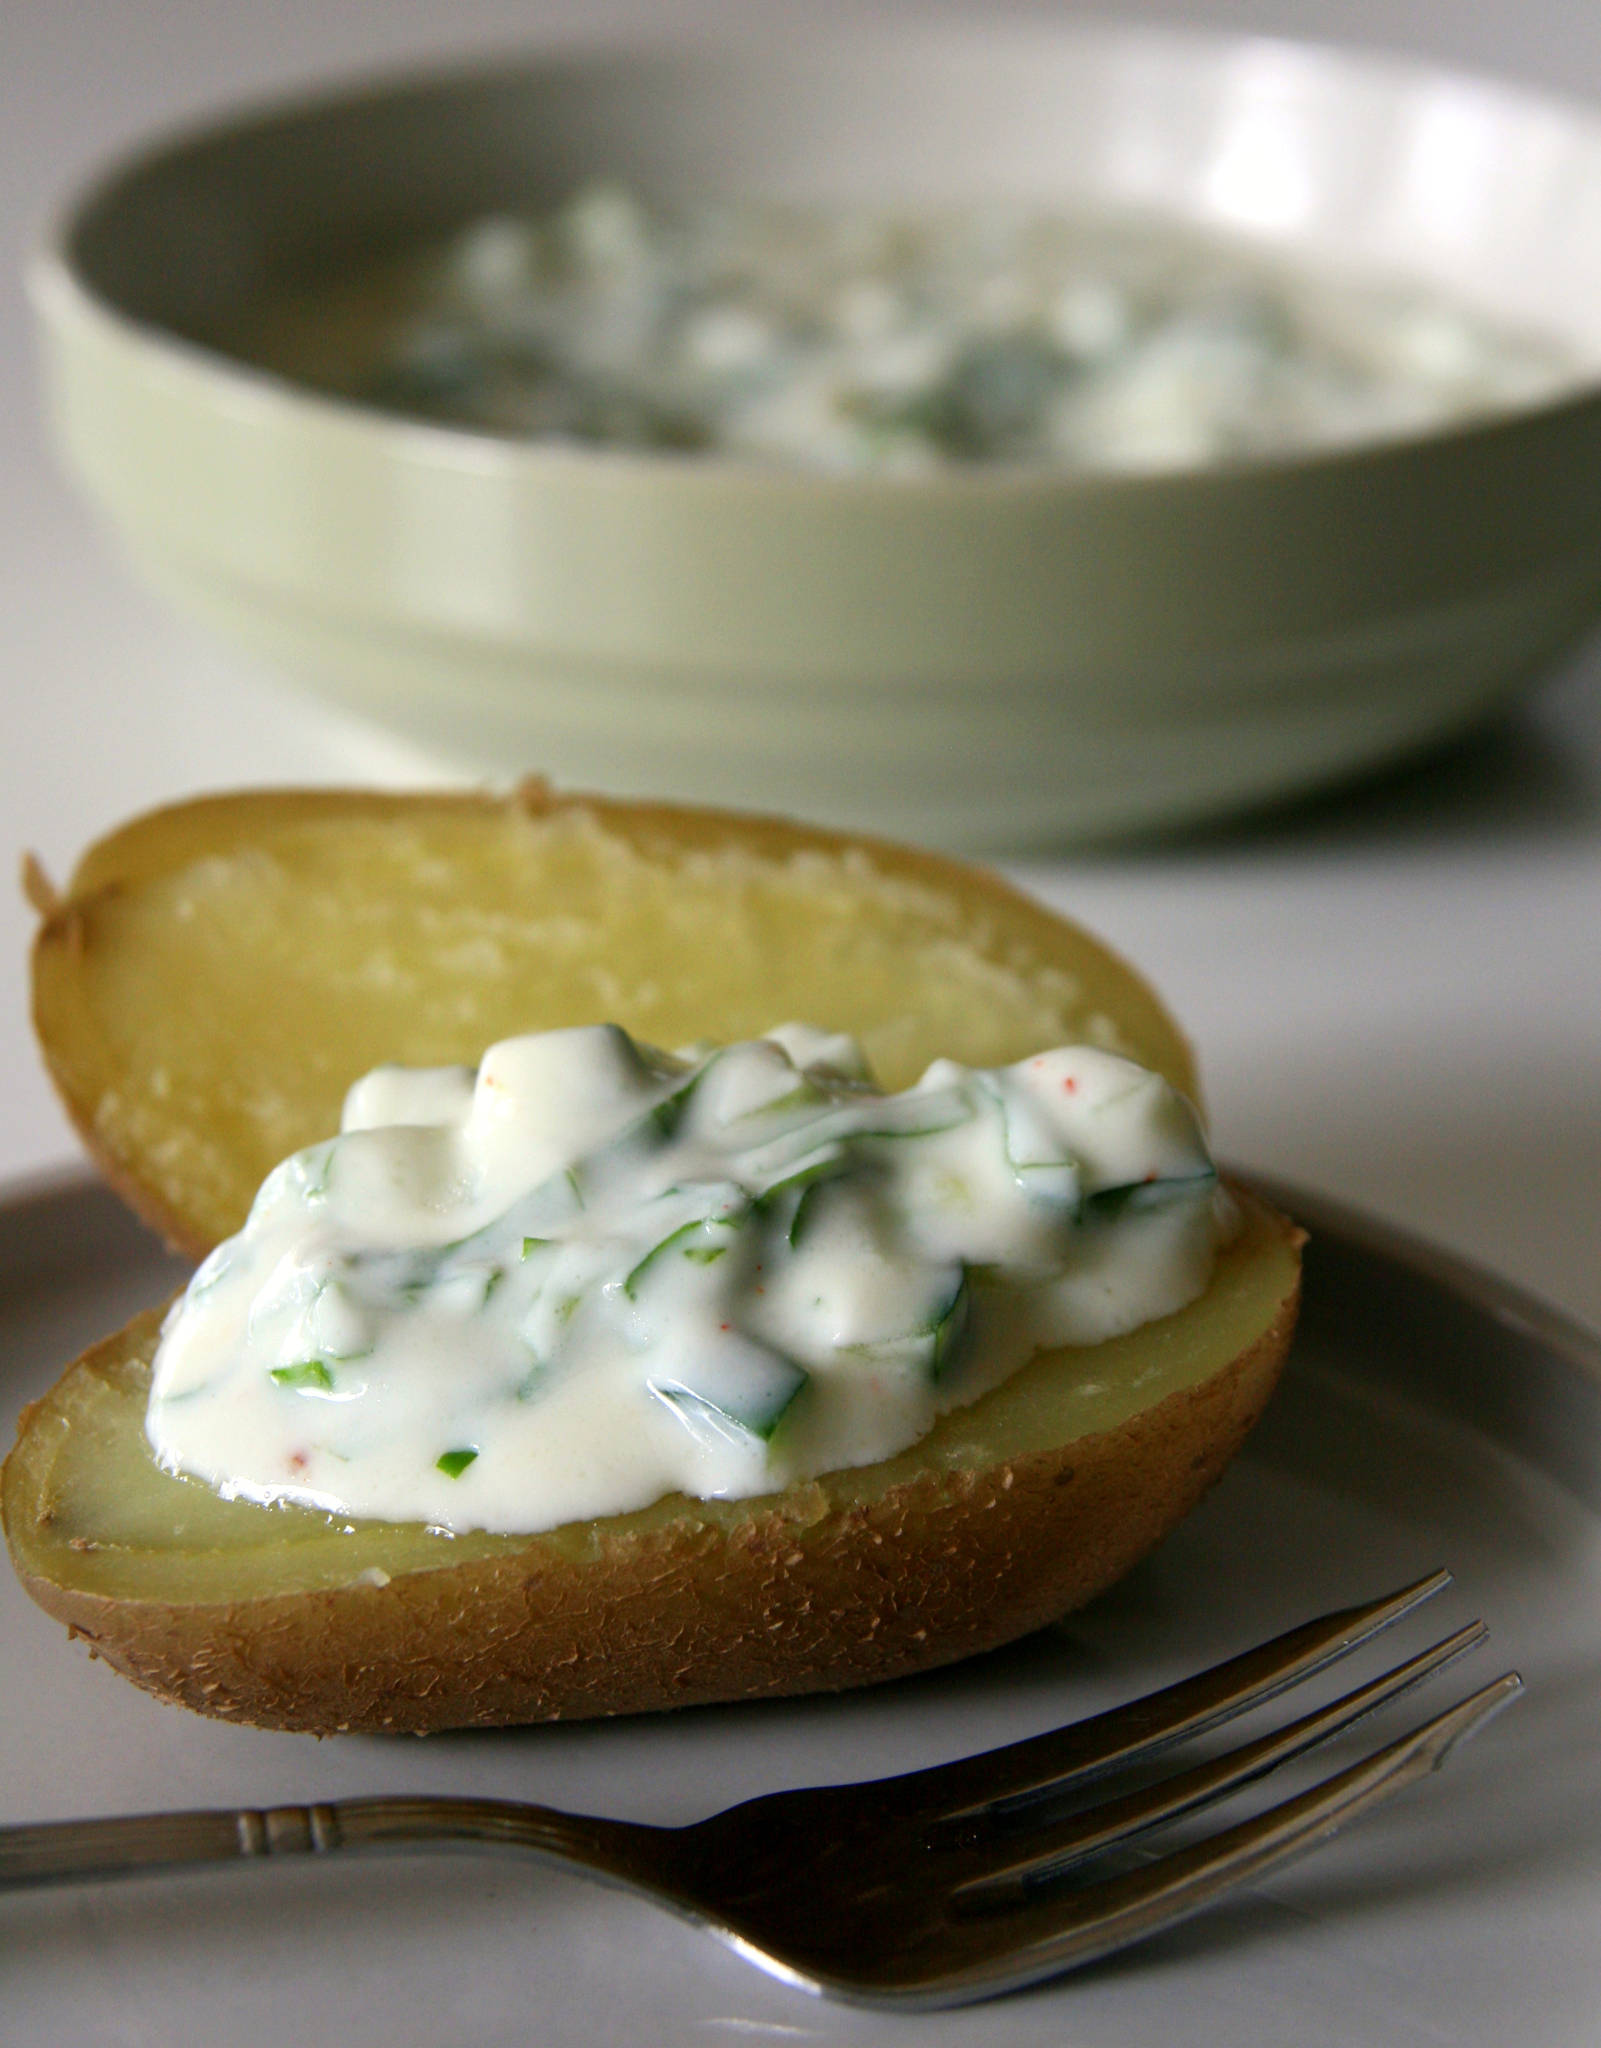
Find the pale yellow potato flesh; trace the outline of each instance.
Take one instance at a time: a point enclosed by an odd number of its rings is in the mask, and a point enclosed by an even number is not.
[[[860,1684],[926,1667],[1014,1638],[1110,1585],[1193,1506],[1226,1465],[1269,1396],[1290,1338],[1298,1290],[1299,1232],[1249,1200],[1244,1228],[1199,1302],[1112,1344],[1044,1355],[901,1456],[744,1503],[666,1499],[641,1512],[525,1537],[461,1535],[233,1503],[154,1467],[141,1428],[154,1316],[96,1346],[28,1416],[4,1474],[5,1533],[34,1598],[142,1686],[209,1713],[275,1727],[418,1729],[595,1714]],[[35,952],[35,1016],[50,1069],[94,1151],[142,1212],[196,1252],[237,1226],[261,1177],[282,1154],[331,1132],[348,1082],[377,1062],[471,1062],[499,1035],[606,1017],[659,1045],[748,1036],[789,1017],[858,1033],[886,1084],[905,1085],[940,1053],[988,1066],[1077,1039],[1127,1052],[1194,1092],[1185,1041],[1142,980],[1095,940],[978,869],[766,820],[554,798],[537,787],[508,798],[267,794],[209,800],[137,821],[93,850],[44,918]]]
[[[202,1482],[171,1476],[153,1464],[143,1427],[157,1316],[152,1312],[75,1366],[47,1398],[30,1429],[16,1484],[26,1488],[28,1527],[17,1539],[36,1567],[49,1558],[51,1575],[78,1590],[138,1598],[226,1598],[345,1585],[375,1565],[394,1573],[507,1554],[536,1545],[580,1562],[598,1556],[607,1539],[643,1536],[674,1521],[732,1532],[772,1511],[773,1500],[691,1500],[676,1494],[634,1513],[568,1525],[536,1539],[471,1532],[449,1537],[411,1524],[359,1523],[292,1506],[269,1510],[222,1498]],[[1221,1261],[1215,1283],[1200,1300],[1154,1326],[1094,1347],[1043,1354],[980,1401],[947,1414],[919,1444],[889,1460],[828,1475],[790,1493],[803,1518],[874,1503],[924,1471],[979,1472],[1116,1429],[1171,1395],[1188,1392],[1225,1368],[1256,1339],[1295,1291],[1295,1244],[1253,1206],[1251,1225]]]
[[[314,1732],[413,1730],[590,1716],[860,1685],[914,1672],[1003,1643],[1070,1610],[1114,1582],[1199,1501],[1243,1442],[1274,1386],[1294,1322],[1299,1233],[1249,1200],[1241,1238],[1223,1254],[1212,1288],[1188,1309],[1109,1345],[1044,1355],[896,1460],[828,1475],[778,1495],[731,1503],[668,1498],[643,1511],[529,1537],[459,1536],[222,1501],[198,1484],[159,1473],[144,1446],[142,1423],[154,1313],[86,1355],[29,1414],[3,1474],[3,1520],[19,1574],[32,1597],[131,1679],[160,1696],[235,1721]]]
[[[34,952],[34,1020],[52,1075],[91,1148],[130,1200],[178,1242],[198,1252],[239,1227],[260,1181],[281,1157],[334,1131],[347,1085],[376,1064],[475,1063],[490,1042],[523,1031],[606,1019],[659,1046],[750,1037],[789,1019],[856,1031],[887,1088],[906,1087],[939,1055],[989,1067],[1060,1043],[1089,1042],[1129,1054],[1193,1094],[1195,1077],[1184,1041],[1144,982],[1096,940],[986,873],[900,848],[724,814],[552,799],[537,787],[516,798],[405,798],[314,792],[221,798],[151,815],[96,847],[39,933]]]

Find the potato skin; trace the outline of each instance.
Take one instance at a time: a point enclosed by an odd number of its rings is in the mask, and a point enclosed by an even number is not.
[[[1102,1432],[979,1470],[926,1471],[875,1500],[807,1519],[780,1502],[727,1530],[688,1516],[643,1534],[603,1537],[597,1555],[575,1559],[535,1540],[514,1552],[369,1583],[226,1603],[179,1604],[91,1595],[21,1570],[29,1594],[120,1672],[154,1695],[239,1724],[308,1732],[417,1732],[607,1715],[861,1686],[931,1668],[1008,1642],[1082,1604],[1113,1583],[1192,1509],[1234,1456],[1268,1399],[1288,1346],[1297,1304],[1292,1290],[1269,1326],[1221,1371]]]
[[[41,1403],[4,1472],[4,1518],[19,1576],[34,1600],[134,1682],[161,1698],[243,1724],[316,1733],[438,1730],[624,1713],[857,1686],[911,1674],[1003,1644],[1085,1602],[1119,1578],[1194,1506],[1235,1454],[1268,1398],[1289,1342],[1296,1309],[1295,1226],[1259,1211],[1259,1226],[1283,1256],[1284,1274],[1194,1380],[1099,1432],[988,1462],[928,1463],[909,1477],[851,1500],[825,1486],[802,1487],[729,1519],[696,1512],[696,1503],[642,1528],[598,1525],[594,1547],[576,1551],[538,1537],[388,1577],[218,1600],[91,1590],[51,1571],[50,1503],[25,1483],[29,1435],[61,1424]],[[97,995],[93,968],[105,962],[122,911],[159,878],[266,848],[286,829],[401,832],[512,835],[583,817],[649,862],[703,862],[729,847],[771,863],[843,861],[844,928],[854,935],[862,915],[853,875],[934,893],[987,965],[1082,986],[1086,1025],[1112,1025],[1146,1062],[1194,1093],[1188,1045],[1144,981],[1097,941],[991,875],[921,852],[752,816],[558,796],[533,783],[510,797],[259,791],[192,802],[133,821],[88,853],[63,897],[36,883],[35,1022],[57,1088],[109,1180],[174,1243],[199,1255],[239,1221],[262,1162],[224,1202],[164,1167],[183,1128],[124,1129],[110,1113],[136,1077],[120,1062],[118,1025],[163,992],[146,950],[117,956],[137,971]],[[185,956],[164,986],[183,989],[177,1020],[204,1019],[203,1056],[219,1041],[202,955]],[[817,1021],[860,1030],[858,972],[854,955],[842,1007]],[[426,1046],[420,1065],[478,1056],[482,1039]],[[188,1074],[179,1036],[154,1047],[164,1073]],[[750,996],[772,994],[761,946],[749,948]],[[343,1077],[401,1054],[385,1035]],[[747,953],[696,928],[702,950],[746,962]],[[133,1327],[80,1360],[78,1370],[132,1338]],[[206,1098],[197,1123],[211,1137],[219,1104]],[[984,982],[975,1015],[993,1016],[992,982]],[[297,933],[309,905],[297,898],[287,930]],[[552,1022],[532,1009],[512,1029]],[[324,1009],[303,1002],[295,1028]]]

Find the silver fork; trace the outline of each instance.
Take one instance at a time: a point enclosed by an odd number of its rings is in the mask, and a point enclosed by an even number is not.
[[[129,1875],[244,1858],[444,1847],[519,1851],[643,1894],[688,1919],[770,1973],[808,1990],[867,2005],[914,2011],[971,2002],[1061,1973],[1168,1926],[1314,1844],[1426,1772],[1522,1688],[1513,1672],[1307,1791],[1188,1846],[1098,1876],[1082,1866],[1145,1831],[1216,1800],[1347,1727],[1483,1641],[1488,1631],[1475,1621],[1341,1698],[1228,1752],[1088,1804],[1074,1795],[1277,1696],[1351,1651],[1450,1583],[1443,1570],[1387,1597],[1309,1622],[1196,1676],[1109,1712],[969,1758],[881,1780],[761,1796],[690,1826],[657,1827],[496,1800],[376,1798],[258,1811],[198,1811],[0,1828],[0,1889]]]

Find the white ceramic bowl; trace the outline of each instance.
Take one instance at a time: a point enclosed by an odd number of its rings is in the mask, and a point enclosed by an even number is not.
[[[761,805],[961,846],[1014,847],[1182,823],[1310,789],[1464,727],[1536,674],[1585,630],[1601,605],[1601,118],[1517,90],[1393,61],[1283,43],[1108,26],[1008,24],[525,60],[489,71],[434,75],[239,117],[121,164],[78,201],[34,272],[53,412],[69,458],[152,579],[186,606],[314,687],[477,772],[539,768],[570,784]],[[1049,475],[993,467],[922,480],[826,477],[699,457],[567,450],[412,422],[322,396],[222,351],[216,333],[326,264],[443,232],[488,210],[545,205],[597,174],[667,197],[711,190],[942,201],[996,197],[1155,210],[1335,269],[1408,279],[1569,345],[1581,367],[1560,403],[1410,440],[1160,475]]]

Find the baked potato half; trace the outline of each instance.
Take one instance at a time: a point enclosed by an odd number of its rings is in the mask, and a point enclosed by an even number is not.
[[[748,1501],[665,1499],[642,1511],[528,1536],[456,1534],[233,1501],[155,1467],[142,1430],[157,1311],[91,1350],[26,1417],[2,1477],[5,1530],[21,1579],[36,1601],[142,1687],[205,1712],[278,1729],[429,1731],[837,1688],[898,1676],[1003,1643],[1088,1599],[1118,1578],[1196,1503],[1243,1441],[1277,1378],[1295,1317],[1299,1232],[1245,1197],[1242,1226],[1202,1297],[1174,1315],[1095,1348],[1046,1352],[900,1456]],[[239,1226],[262,1176],[283,1155],[336,1129],[344,1089],[373,1064],[465,1062],[512,1032],[608,1018],[653,1043],[748,1037],[788,1015],[857,1034],[887,1085],[906,1086],[939,1053],[990,1066],[1082,1039],[1128,1054],[1194,1091],[1185,1042],[1144,983],[1093,939],[991,876],[934,857],[769,820],[555,797],[537,785],[510,797],[271,793],[212,799],[141,818],[90,851],[62,897],[40,886],[34,1013],[49,1068],[93,1152],[141,1212],[196,1254]]]

